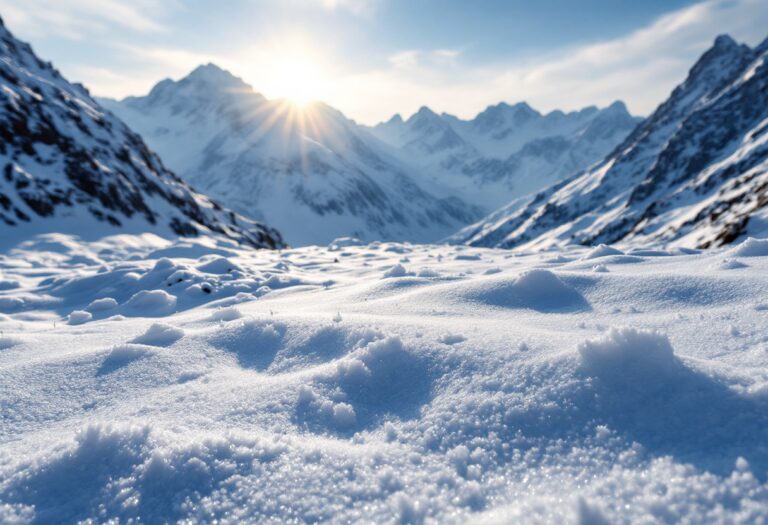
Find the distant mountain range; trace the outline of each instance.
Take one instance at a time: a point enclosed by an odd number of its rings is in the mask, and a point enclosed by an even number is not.
[[[356,236],[364,240],[435,241],[452,234],[447,241],[482,246],[541,248],[571,244],[625,243],[712,247],[768,231],[768,41],[752,49],[721,35],[690,71],[686,80],[644,121],[631,116],[620,101],[606,108],[542,114],[525,104],[491,106],[470,121],[423,108],[405,121],[399,115],[374,127],[360,126],[332,108],[318,102],[301,111],[283,101],[269,101],[237,77],[209,63],[179,81],[163,80],[146,96],[118,100],[94,100],[83,86],[68,83],[51,65],[38,59],[28,45],[15,39],[0,22],[0,225],[19,235],[47,231],[158,233],[162,235],[213,235],[258,247],[283,247],[282,231],[292,244],[326,243],[339,236]],[[123,121],[138,130],[163,159],[154,154]],[[501,208],[474,224],[489,206],[505,202]],[[192,187],[222,201],[221,206]]]
[[[68,83],[49,63],[41,61],[27,44],[15,39],[0,20],[0,179],[0,228],[2,240],[44,232],[67,232],[81,235],[154,232],[166,236],[194,236],[202,234],[229,239],[255,247],[279,247],[284,244],[276,230],[236,214],[197,192],[165,168],[159,158],[147,148],[140,137],[96,102],[81,85]]]
[[[642,119],[630,115],[622,102],[616,102],[605,109],[590,107],[571,113],[556,111],[543,115],[525,103],[510,105],[503,103],[489,107],[471,120],[463,120],[448,114],[438,115],[425,106],[405,122],[399,115],[370,129],[376,137],[396,148],[399,157],[425,176],[431,184],[441,187],[443,192],[459,195],[473,203],[493,210],[513,199],[539,190],[600,160],[625,138]]]
[[[689,72],[687,79],[602,162],[546,189],[534,196],[514,201],[478,223],[468,227],[452,237],[451,241],[479,246],[522,247],[548,247],[557,245],[613,243],[636,244],[660,243],[693,247],[709,247],[727,244],[748,235],[765,235],[768,231],[768,57],[768,40],[753,49],[737,43],[729,36],[720,36]]]
[[[165,80],[156,85],[146,97],[130,97],[120,102],[104,100],[105,105],[136,129],[173,169],[192,184],[242,213],[275,225],[292,245],[327,243],[340,236],[353,236],[368,240],[434,241],[481,217],[483,210],[454,196],[437,197],[423,188],[412,169],[393,154],[391,149],[333,108],[319,102],[300,110],[285,102],[267,100],[238,78],[212,64],[201,66],[179,81]]]
[[[291,244],[326,243],[339,236],[354,236],[365,240],[438,241],[514,197],[536,191],[601,159],[630,132],[639,119],[630,116],[621,102],[602,110],[593,107],[572,113],[553,112],[543,116],[523,103],[513,106],[502,104],[487,109],[471,122],[447,115],[438,116],[426,107],[405,122],[398,116],[371,129],[357,124],[332,107],[318,103],[300,111],[283,101],[269,101],[240,79],[210,63],[199,67],[180,81],[165,80],[157,84],[146,97],[130,97],[120,101],[104,99],[102,103],[139,132],[171,168],[193,185],[238,211],[276,226]]]

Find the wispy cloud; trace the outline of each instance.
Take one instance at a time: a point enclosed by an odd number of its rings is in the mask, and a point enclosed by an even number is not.
[[[648,26],[620,38],[561,50],[521,62],[479,66],[458,61],[460,55],[441,53],[452,59],[449,64],[422,59],[429,54],[435,58],[440,52],[406,51],[389,58],[390,68],[349,75],[340,80],[333,103],[349,114],[368,122],[387,119],[395,110],[409,114],[425,103],[437,110],[472,116],[486,105],[504,101],[526,100],[542,110],[573,109],[593,104],[605,105],[617,99],[624,99],[633,111],[643,114],[651,112],[685,76],[692,64],[712,43],[717,34],[726,33],[753,45],[768,36],[768,12],[764,0],[708,0],[663,16]],[[367,93],[363,101],[351,95],[360,92]]]
[[[288,2],[300,7],[312,6],[319,7],[328,10],[345,10],[360,15],[371,15],[374,11],[375,7],[380,3],[380,0],[276,0],[282,2]]]
[[[425,69],[452,64],[460,55],[462,51],[451,49],[439,49],[430,51],[412,50],[407,50],[396,53],[387,58],[390,65],[398,69]]]
[[[80,39],[95,32],[105,32],[115,27],[144,32],[155,32],[164,30],[165,26],[159,22],[161,15],[176,4],[175,0],[134,0],[128,3],[117,0],[25,0],[22,8],[17,0],[0,0],[0,10],[11,25],[17,30],[29,35],[49,36],[53,34],[73,39]]]
[[[45,35],[55,33],[70,39],[94,34],[99,46],[111,48],[110,62],[69,64],[65,73],[89,86],[95,94],[113,96],[145,93],[155,81],[168,77],[178,78],[199,64],[211,61],[231,70],[268,95],[279,90],[271,82],[275,68],[295,54],[320,72],[316,95],[354,118],[367,123],[384,120],[397,111],[408,115],[423,105],[468,117],[496,102],[525,100],[541,110],[562,109],[569,110],[593,104],[605,105],[617,99],[624,99],[634,113],[648,114],[684,77],[695,60],[711,44],[716,34],[726,32],[754,46],[768,34],[768,11],[763,0],[707,0],[665,15],[643,28],[619,38],[556,50],[517,62],[474,63],[462,48],[406,49],[370,58],[370,69],[361,69],[360,59],[347,67],[350,50],[314,34],[294,34],[282,27],[260,33],[258,38],[234,49],[214,46],[212,53],[162,45],[166,20],[173,20],[171,14],[185,7],[176,0],[136,0],[130,3],[117,0],[26,0],[22,9],[16,0],[0,0],[0,10],[14,30],[23,28],[26,35],[38,31]],[[385,0],[269,0],[286,5],[332,13],[339,11],[370,14]],[[129,34],[138,31],[154,38],[138,38]],[[111,37],[119,27],[123,34]]]
[[[116,98],[121,98],[128,95],[138,95],[145,94],[159,81],[166,78],[181,78],[200,65],[211,62],[238,74],[243,64],[225,56],[195,52],[181,48],[165,47],[144,47],[115,43],[113,47],[115,55],[127,58],[136,67],[117,70],[107,67],[96,67],[84,65],[76,65],[67,72],[70,78],[86,85],[94,95]]]

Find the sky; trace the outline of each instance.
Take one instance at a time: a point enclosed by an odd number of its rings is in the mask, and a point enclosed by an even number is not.
[[[239,76],[269,98],[291,98],[299,103],[321,99],[359,122],[371,124],[401,113],[405,118],[423,106],[468,118],[495,103],[525,101],[541,111],[578,109],[590,105],[604,106],[621,98],[633,113],[645,116],[664,100],[720,32],[753,46],[768,37],[768,0],[472,0],[130,0],[0,0],[0,14],[14,35],[31,43],[41,58],[52,61],[69,80],[83,82],[95,96],[120,97],[145,94],[163,78],[181,78],[199,64],[213,62]]]

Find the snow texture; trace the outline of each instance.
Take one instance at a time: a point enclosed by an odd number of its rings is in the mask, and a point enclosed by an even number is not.
[[[63,234],[38,236],[1,254],[0,272],[19,286],[0,290],[0,523],[138,522],[525,523],[760,523],[768,517],[768,354],[766,350],[768,266],[764,240],[750,240],[737,247],[702,252],[573,248],[563,252],[510,252],[494,249],[379,243],[262,252],[200,240],[118,235],[91,242]],[[420,273],[381,278],[404,258]],[[737,258],[749,264],[737,269],[721,267],[721,261]],[[68,324],[78,311],[92,316],[85,324]],[[610,271],[593,272],[596,263]]]

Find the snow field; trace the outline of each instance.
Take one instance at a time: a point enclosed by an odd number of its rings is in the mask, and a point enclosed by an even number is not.
[[[754,240],[732,250],[708,253],[591,251],[581,248],[555,253],[516,254],[499,250],[340,241],[331,250],[315,247],[271,252],[135,238],[127,258],[121,240],[81,243],[71,238],[49,253],[40,247],[11,249],[0,262],[0,272],[20,286],[0,291],[0,372],[2,376],[0,434],[0,521],[42,523],[83,520],[308,522],[654,523],[703,522],[758,523],[768,515],[768,394],[766,312],[768,258],[753,254]],[[77,310],[93,316],[78,325],[66,323]],[[725,257],[740,261],[745,267],[722,268]],[[402,275],[383,275],[399,264]]]

